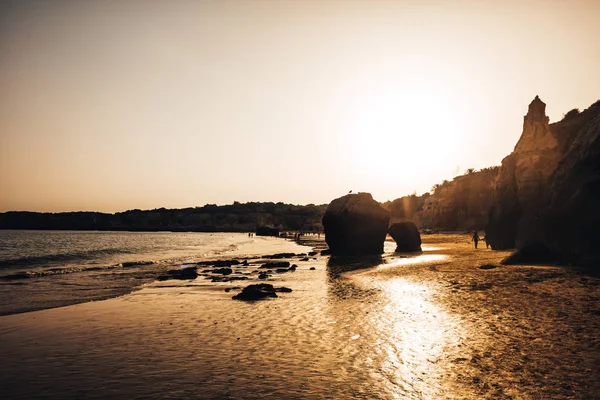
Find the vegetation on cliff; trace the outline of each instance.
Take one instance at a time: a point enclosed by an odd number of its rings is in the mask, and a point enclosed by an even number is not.
[[[425,228],[437,230],[456,231],[483,229],[487,224],[489,210],[493,196],[498,167],[491,167],[476,171],[470,168],[465,174],[456,177],[451,181],[445,181],[432,187],[432,192],[418,196],[414,194],[383,203],[384,208],[389,209],[392,223],[399,222],[412,221],[421,229]]]

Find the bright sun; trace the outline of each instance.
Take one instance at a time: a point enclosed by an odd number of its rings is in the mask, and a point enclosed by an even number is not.
[[[350,128],[352,132],[351,146],[357,171],[363,180],[378,186],[385,184],[411,191],[420,188],[428,187],[455,168],[465,152],[463,117],[449,95],[439,90],[424,90],[421,86],[420,90],[405,91],[381,91],[365,98],[353,117],[354,126]]]

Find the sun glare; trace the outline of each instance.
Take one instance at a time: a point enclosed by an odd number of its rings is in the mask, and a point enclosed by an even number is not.
[[[363,179],[388,184],[396,183],[406,187],[415,187],[424,180],[435,181],[436,177],[449,173],[449,166],[454,166],[465,152],[464,127],[461,114],[452,98],[441,90],[429,89],[420,87],[413,90],[383,90],[365,98],[357,108],[353,120],[351,147],[358,173]]]

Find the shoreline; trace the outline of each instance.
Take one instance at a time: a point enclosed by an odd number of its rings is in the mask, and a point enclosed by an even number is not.
[[[124,296],[58,308],[0,317],[0,349],[7,360],[1,368],[13,398],[23,398],[45,386],[48,394],[68,398],[112,396],[115,400],[135,396],[158,398],[192,397],[215,398],[307,398],[405,397],[412,398],[590,398],[600,396],[600,383],[588,378],[600,374],[600,279],[564,267],[546,266],[504,266],[497,263],[507,253],[482,249],[474,250],[466,235],[424,235],[423,253],[415,255],[387,253],[379,257],[357,260],[354,271],[351,260],[324,256],[298,263],[297,271],[273,275],[264,282],[294,289],[273,299],[250,302],[232,301],[233,288],[255,282],[212,282],[205,280],[156,282]],[[23,383],[29,376],[41,376],[35,382]],[[93,391],[100,384],[103,393]]]
[[[0,317],[33,312],[91,302],[101,301],[119,297],[141,290],[146,286],[158,282],[158,278],[168,270],[197,265],[199,269],[206,268],[213,262],[234,259],[252,261],[257,261],[275,253],[304,252],[312,251],[304,245],[295,242],[272,237],[254,237],[248,243],[244,242],[233,248],[217,252],[208,256],[200,254],[196,256],[188,255],[179,257],[179,261],[175,262],[169,259],[154,261],[130,261],[108,266],[89,265],[69,267],[53,268],[47,273],[15,273],[3,276],[0,281],[3,287],[13,293],[25,290],[27,285],[36,280],[40,282],[47,282],[57,279],[72,279],[72,283],[64,282],[70,285],[79,286],[78,279],[82,274],[116,274],[116,279],[112,287],[105,287],[99,286],[98,294],[86,297],[59,300],[53,299],[54,304],[45,303],[37,306],[24,306],[19,309],[0,312]],[[119,279],[122,274],[134,274],[134,280],[127,285],[129,275],[123,275],[123,279]],[[35,265],[25,269],[31,270],[36,268]],[[149,258],[146,254],[140,258]]]

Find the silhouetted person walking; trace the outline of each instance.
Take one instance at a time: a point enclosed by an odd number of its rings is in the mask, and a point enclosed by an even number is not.
[[[489,243],[487,238],[487,234],[485,234],[483,238],[484,242],[485,240],[486,248],[489,248]]]
[[[477,249],[478,245],[479,238],[478,233],[479,232],[475,231],[474,232],[472,239],[473,240],[475,249]]]

